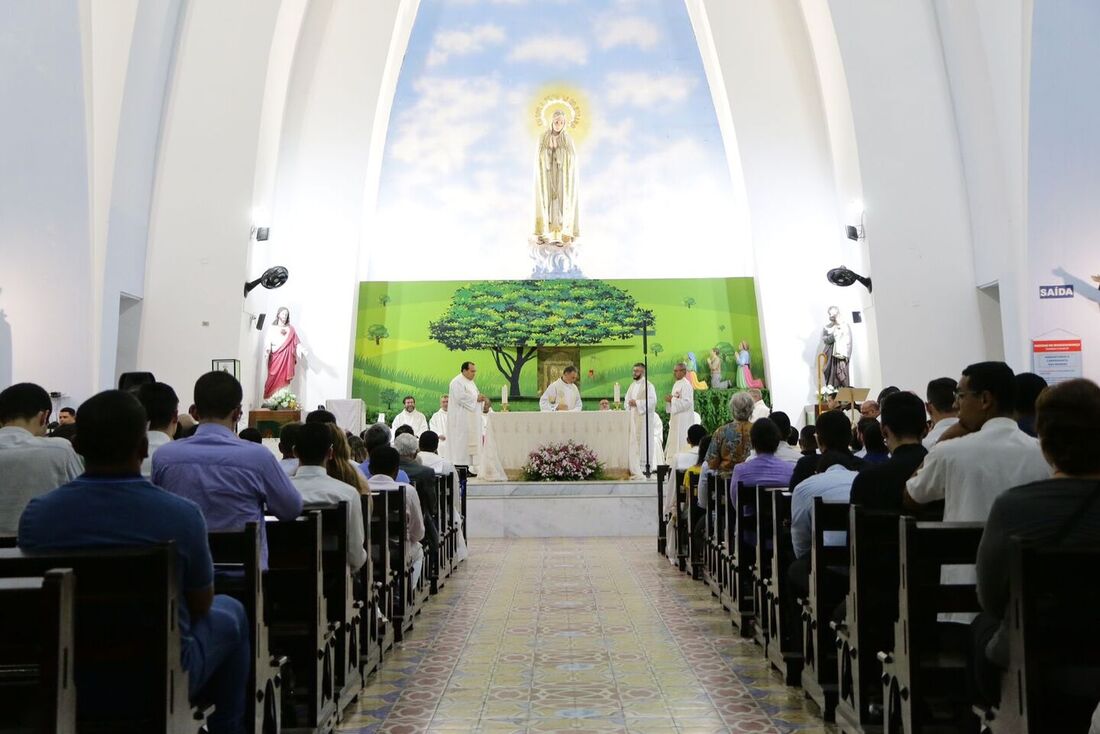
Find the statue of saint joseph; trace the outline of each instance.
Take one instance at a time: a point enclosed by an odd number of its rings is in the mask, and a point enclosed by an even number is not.
[[[566,130],[566,114],[561,110],[556,110],[553,115],[550,128],[541,135],[538,154],[535,197],[535,236],[539,244],[553,243],[560,244],[569,244],[580,237],[578,202],[578,180],[576,151],[572,138]]]

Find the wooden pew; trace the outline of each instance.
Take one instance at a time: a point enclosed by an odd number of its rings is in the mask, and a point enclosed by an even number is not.
[[[849,509],[849,582],[844,623],[830,623],[836,632],[838,697],[835,720],[846,734],[867,734],[882,729],[882,702],[881,665],[877,657],[877,652],[893,649],[893,625],[897,617],[898,589],[898,513],[870,510],[857,505]]]
[[[330,625],[337,624],[338,628],[334,629],[335,641],[334,667],[337,711],[341,714],[351,702],[356,700],[363,686],[359,657],[360,641],[363,631],[363,603],[355,598],[353,591],[353,578],[348,563],[348,527],[346,502],[328,504],[313,504],[305,506],[303,511],[317,511],[321,513],[322,542],[322,564],[324,591]]]
[[[713,521],[715,533],[712,553],[713,561],[713,575],[717,588],[717,596],[724,609],[728,610],[730,603],[730,592],[728,586],[728,554],[726,522],[727,522],[729,498],[728,492],[729,474],[716,473],[709,476],[708,480],[713,488],[713,495],[715,500]]]
[[[769,607],[767,593],[772,567],[772,520],[773,504],[769,495],[770,488],[758,486],[754,488],[756,495],[755,534],[753,574],[753,637],[767,655],[770,629],[768,623]]]
[[[31,734],[76,734],[76,688],[71,678],[74,655],[74,619],[75,577],[70,569],[47,570],[42,576],[15,578],[0,578],[0,716],[0,731],[22,731]]]
[[[802,601],[802,629],[803,663],[801,684],[807,696],[819,706],[826,721],[834,720],[838,697],[836,636],[830,624],[834,611],[848,592],[846,573],[838,573],[836,569],[848,570],[848,549],[846,545],[825,546],[825,533],[843,532],[848,529],[849,504],[823,502],[820,497],[815,497],[812,515],[812,542],[808,597]]]
[[[372,492],[369,528],[370,572],[362,572],[363,589],[369,589],[374,598],[375,613],[369,615],[368,635],[378,646],[377,651],[361,650],[361,658],[365,670],[369,672],[371,665],[377,667],[388,651],[392,649],[396,638],[394,610],[397,588],[390,557],[388,510],[391,494],[387,492]]]
[[[687,471],[677,469],[674,474],[674,489],[677,499],[677,508],[674,539],[677,566],[682,573],[688,573],[691,555],[691,532],[689,503],[693,501],[690,490],[684,487],[684,479]]]
[[[704,547],[703,581],[710,589],[712,595],[720,600],[722,591],[719,577],[720,537],[719,521],[724,511],[721,507],[718,495],[717,476],[713,474],[708,474],[706,482],[699,487],[699,491],[707,497],[704,518]]]
[[[271,653],[269,632],[264,613],[265,606],[260,562],[261,552],[258,523],[247,523],[243,531],[208,532],[208,543],[215,569],[215,592],[233,597],[242,603],[249,621],[252,662],[249,677],[249,691],[245,720],[250,731],[261,734],[279,730],[281,721],[283,681],[288,660],[285,656],[276,656]]]
[[[740,484],[735,501],[731,503],[734,522],[730,524],[734,539],[731,543],[732,552],[731,556],[732,574],[730,589],[731,602],[730,606],[731,620],[742,637],[752,637],[755,614],[755,588],[754,571],[756,560],[755,530],[756,526],[756,488]]]
[[[269,555],[269,567],[264,580],[264,593],[272,649],[278,654],[289,656],[292,683],[283,687],[283,731],[296,730],[324,733],[333,729],[338,718],[334,669],[335,641],[340,625],[330,621],[324,594],[321,516],[319,512],[306,512],[295,521],[269,522],[266,527]]]
[[[412,575],[413,559],[407,557],[405,543],[407,523],[405,507],[405,493],[416,489],[402,485],[396,489],[376,493],[389,495],[387,503],[386,518],[390,559],[390,567],[394,575],[395,587],[393,613],[395,641],[402,641],[406,633],[412,629],[415,616],[419,614],[429,593],[426,577],[428,561],[426,554],[419,578],[414,582]]]
[[[973,564],[983,528],[982,523],[946,523],[920,522],[904,515],[899,520],[899,555],[898,618],[895,624],[893,650],[880,652],[878,656],[883,665],[884,726],[887,732],[902,731],[911,734],[935,730],[975,731],[977,722],[965,704],[967,685],[966,650],[945,645],[942,636],[946,632],[969,640],[969,630],[965,625],[937,622],[937,614],[945,612],[979,612],[974,584],[944,585],[940,580],[941,566],[947,564]]]
[[[443,567],[444,577],[449,578],[456,566],[457,541],[460,530],[455,511],[455,489],[454,474],[451,473],[440,477],[439,493],[441,500],[441,517],[445,527],[445,557]]]
[[[736,550],[736,509],[731,500],[729,491],[731,474],[722,472],[719,476],[719,490],[723,496],[722,545],[720,568],[722,591],[721,601],[724,609],[731,611],[738,598],[738,593],[735,587],[736,576],[734,566],[734,561]]]
[[[661,555],[667,555],[667,542],[666,519],[664,512],[665,499],[666,493],[671,492],[675,494],[675,488],[666,487],[666,483],[671,471],[668,465],[662,464],[657,466],[657,517],[658,521],[657,544],[657,552]]]
[[[1100,587],[1094,581],[1100,556],[1100,547],[1066,547],[1028,545],[1015,541],[1010,568],[1010,592],[1008,630],[1010,665],[1003,678],[1000,705],[981,711],[985,725],[995,734],[1037,734],[1041,732],[1086,732],[1100,696],[1100,626],[1097,622],[1100,605]]]
[[[469,543],[467,531],[467,486],[469,471],[469,467],[465,465],[454,465],[459,477],[459,485],[455,490],[460,493],[460,511],[462,516],[461,531],[463,539],[469,548]]]
[[[773,489],[767,492],[772,502],[772,537],[771,573],[766,585],[767,595],[767,615],[763,622],[768,628],[768,641],[767,656],[773,665],[783,676],[786,685],[793,686],[799,685],[803,663],[802,658],[803,653],[795,625],[801,625],[801,619],[790,612],[793,606],[792,594],[787,580],[788,568],[795,558],[791,538],[791,492],[781,489]]]
[[[175,550],[170,543],[137,548],[120,548],[27,554],[17,549],[0,549],[0,577],[40,576],[55,568],[71,569],[77,580],[74,617],[73,677],[78,693],[76,713],[79,734],[196,734],[212,707],[192,706],[188,700],[188,675],[181,667],[178,605],[185,603],[177,585]]]
[[[704,511],[699,506],[696,500],[697,494],[701,489],[699,485],[699,474],[692,473],[687,475],[689,484],[687,494],[687,507],[685,512],[687,524],[688,550],[688,562],[692,579],[697,580],[703,580],[703,568],[705,560],[705,525],[702,539],[697,537],[695,531],[697,524],[704,521]]]

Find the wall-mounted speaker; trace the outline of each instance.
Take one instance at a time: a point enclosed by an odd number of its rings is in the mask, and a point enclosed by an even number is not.
[[[266,315],[266,313],[262,313],[257,317],[256,326],[256,330],[262,330],[264,326]]]
[[[852,323],[862,323],[863,320],[861,311],[852,311]]]

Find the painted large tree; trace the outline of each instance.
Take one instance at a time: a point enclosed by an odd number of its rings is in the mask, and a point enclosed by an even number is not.
[[[508,380],[510,397],[520,397],[520,375],[523,368],[536,355],[538,346],[582,346],[627,339],[638,333],[647,314],[628,293],[600,280],[532,280],[528,281],[489,281],[471,284],[457,290],[447,311],[429,326],[430,336],[452,350],[489,350],[499,371]]]

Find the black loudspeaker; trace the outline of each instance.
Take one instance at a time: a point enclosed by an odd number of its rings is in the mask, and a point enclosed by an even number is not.
[[[118,385],[119,390],[127,391],[135,389],[146,384],[151,384],[157,382],[152,372],[128,372],[120,374]]]
[[[265,323],[266,313],[262,313],[257,317],[256,326],[256,330],[263,330],[264,325]]]
[[[863,320],[861,311],[852,311],[852,323],[862,323]]]

